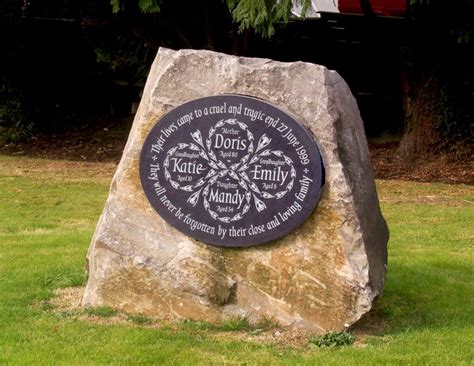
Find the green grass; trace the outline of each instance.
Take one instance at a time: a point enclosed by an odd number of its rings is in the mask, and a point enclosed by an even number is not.
[[[89,307],[84,309],[84,313],[90,315],[106,318],[109,318],[114,316],[118,313],[115,309],[105,306],[101,306],[99,307]]]
[[[14,365],[163,364],[189,365],[230,364],[299,364],[316,365],[407,364],[472,365],[474,361],[473,341],[474,335],[474,186],[385,181],[378,182],[383,212],[390,226],[389,267],[385,294],[377,303],[374,310],[355,332],[357,338],[354,346],[298,349],[240,340],[226,335],[236,331],[245,332],[251,337],[261,328],[251,327],[245,319],[234,319],[217,326],[206,323],[186,322],[175,327],[150,326],[153,321],[141,315],[128,315],[128,323],[107,323],[107,318],[115,315],[114,309],[100,308],[86,310],[105,321],[95,323],[84,321],[73,313],[53,311],[50,301],[55,288],[83,285],[86,279],[84,269],[86,251],[105,200],[113,170],[113,165],[87,164],[18,158],[0,157],[0,364]],[[364,336],[364,327],[369,329]]]

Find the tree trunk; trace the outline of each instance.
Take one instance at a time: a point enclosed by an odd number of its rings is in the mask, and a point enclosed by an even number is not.
[[[421,156],[432,154],[438,140],[437,129],[445,110],[445,102],[443,90],[441,86],[439,75],[439,67],[435,66],[422,75],[420,79],[416,81],[410,80],[407,73],[402,73],[403,93],[404,118],[405,126],[404,133],[399,147],[399,151],[402,156],[410,162]]]

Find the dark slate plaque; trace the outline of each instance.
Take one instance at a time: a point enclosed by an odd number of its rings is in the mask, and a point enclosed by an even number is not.
[[[157,122],[148,135],[142,149],[140,161],[140,176],[145,193],[154,209],[171,225],[194,238],[213,245],[232,247],[240,247],[261,244],[281,237],[297,228],[313,211],[319,199],[323,176],[322,162],[318,148],[311,134],[289,114],[265,101],[241,95],[220,95],[190,101],[172,110]]]

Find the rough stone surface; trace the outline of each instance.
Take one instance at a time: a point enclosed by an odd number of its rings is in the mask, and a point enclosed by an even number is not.
[[[87,255],[89,278],[83,299],[84,306],[107,305],[128,312],[136,312],[171,319],[188,318],[197,320],[218,321],[227,317],[246,316],[252,320],[268,316],[282,325],[303,328],[319,333],[344,329],[370,310],[373,299],[382,292],[386,270],[388,230],[380,211],[363,126],[356,103],[346,83],[337,73],[322,66],[302,62],[284,63],[263,59],[241,58],[205,51],[160,49],[150,72],[142,100],[120,163],[112,182],[108,199]],[[173,108],[189,100],[224,93],[243,94],[265,99],[291,113],[312,132],[320,148],[325,167],[325,185],[318,207],[301,227],[281,239],[256,247],[237,249],[213,247],[188,237],[167,224],[151,207],[142,189],[138,170],[141,147],[149,131],[158,119]]]

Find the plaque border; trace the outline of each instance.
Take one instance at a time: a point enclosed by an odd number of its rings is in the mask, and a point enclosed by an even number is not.
[[[317,207],[320,201],[325,182],[325,170],[322,156],[318,144],[311,131],[299,121],[293,114],[274,104],[264,99],[244,94],[228,93],[202,97],[187,101],[179,105],[172,108],[156,120],[152,127],[148,130],[140,150],[139,161],[139,177],[141,186],[144,194],[153,210],[168,224],[185,235],[191,238],[212,246],[231,248],[242,248],[266,244],[290,234],[300,227],[313,213]],[[259,234],[245,237],[260,240],[249,240],[235,244],[222,242],[222,240],[211,240],[200,238],[199,235],[194,235],[188,231],[181,229],[182,222],[173,215],[165,215],[161,213],[161,207],[150,199],[142,177],[146,167],[145,159],[144,157],[147,153],[145,147],[152,136],[152,132],[161,121],[177,110],[216,97],[234,97],[256,101],[265,104],[269,107],[277,110],[291,119],[302,131],[306,138],[314,143],[315,152],[317,153],[317,162],[319,162],[319,173],[320,186],[314,198],[310,205],[304,202],[302,210],[305,214],[299,219],[287,224],[283,223],[285,230],[277,230],[267,231],[263,234]],[[225,238],[224,241],[232,240],[232,238]]]

